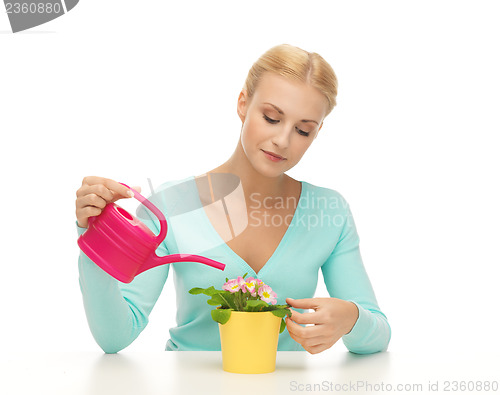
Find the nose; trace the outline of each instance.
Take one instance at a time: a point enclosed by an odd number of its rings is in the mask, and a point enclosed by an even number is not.
[[[275,130],[276,131],[272,138],[272,142],[273,144],[281,149],[284,149],[288,148],[290,136],[292,131],[293,131],[293,126],[285,125],[287,124],[283,123],[279,126],[281,127],[276,127]]]

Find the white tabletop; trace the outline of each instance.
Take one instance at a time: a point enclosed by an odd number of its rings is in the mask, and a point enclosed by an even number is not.
[[[499,394],[500,372],[500,356],[496,354],[419,354],[386,352],[369,355],[358,355],[347,352],[330,350],[314,355],[304,352],[278,352],[275,372],[265,374],[241,374],[229,373],[222,370],[221,352],[175,352],[135,353],[125,351],[115,354],[105,354],[101,352],[33,353],[8,354],[0,356],[0,395],[30,394],[101,395],[154,394],[235,394],[344,393],[349,392],[361,394],[366,393],[464,393]],[[486,392],[487,380],[492,387]],[[470,391],[473,385],[476,391]]]

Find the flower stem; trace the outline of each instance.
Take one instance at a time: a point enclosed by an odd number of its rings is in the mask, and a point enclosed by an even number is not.
[[[242,292],[240,295],[241,300],[240,298],[241,302],[241,311],[244,311],[244,296]]]
[[[242,291],[239,292],[240,296],[239,294],[240,307],[240,311],[244,311],[244,301],[245,297]]]
[[[234,303],[235,301],[236,310],[239,311],[239,307],[238,292],[236,292],[234,296]]]

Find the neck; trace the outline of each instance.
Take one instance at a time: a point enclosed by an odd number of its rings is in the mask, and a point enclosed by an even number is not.
[[[231,157],[224,163],[208,173],[230,173],[238,176],[241,181],[245,195],[247,199],[251,197],[255,200],[262,200],[267,197],[273,198],[286,196],[289,193],[292,179],[287,175],[283,173],[273,177],[266,176],[256,171],[248,159],[241,145],[240,139],[236,148]]]

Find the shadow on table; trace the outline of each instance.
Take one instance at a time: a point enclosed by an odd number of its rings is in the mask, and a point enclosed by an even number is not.
[[[348,352],[344,353],[333,352],[322,355],[311,355],[306,352],[289,354],[282,352],[277,355],[276,368],[274,372],[263,374],[236,374],[223,371],[220,352],[209,352],[197,355],[198,359],[193,359],[188,352],[181,352],[176,355],[169,388],[176,390],[179,394],[184,393],[188,394],[195,393],[200,383],[207,383],[211,392],[206,393],[222,395],[229,394],[233,395],[237,387],[240,394],[253,393],[246,390],[258,388],[265,389],[266,393],[274,394],[297,393],[299,385],[307,383],[326,384],[330,385],[356,383],[371,383],[381,381],[390,374],[391,354],[386,352],[362,355]],[[250,387],[246,387],[247,383],[251,383]],[[196,377],[191,373],[196,371]]]
[[[146,376],[142,371],[143,367],[132,358],[122,354],[103,354],[95,363],[91,370],[87,388],[85,393],[91,395],[129,394],[136,393],[136,394],[147,395],[153,393],[148,387]]]
[[[336,379],[339,380],[341,379],[345,381],[370,381],[383,379],[385,377],[391,372],[391,352],[381,352],[370,354],[355,354],[347,351],[337,362],[333,364]]]

